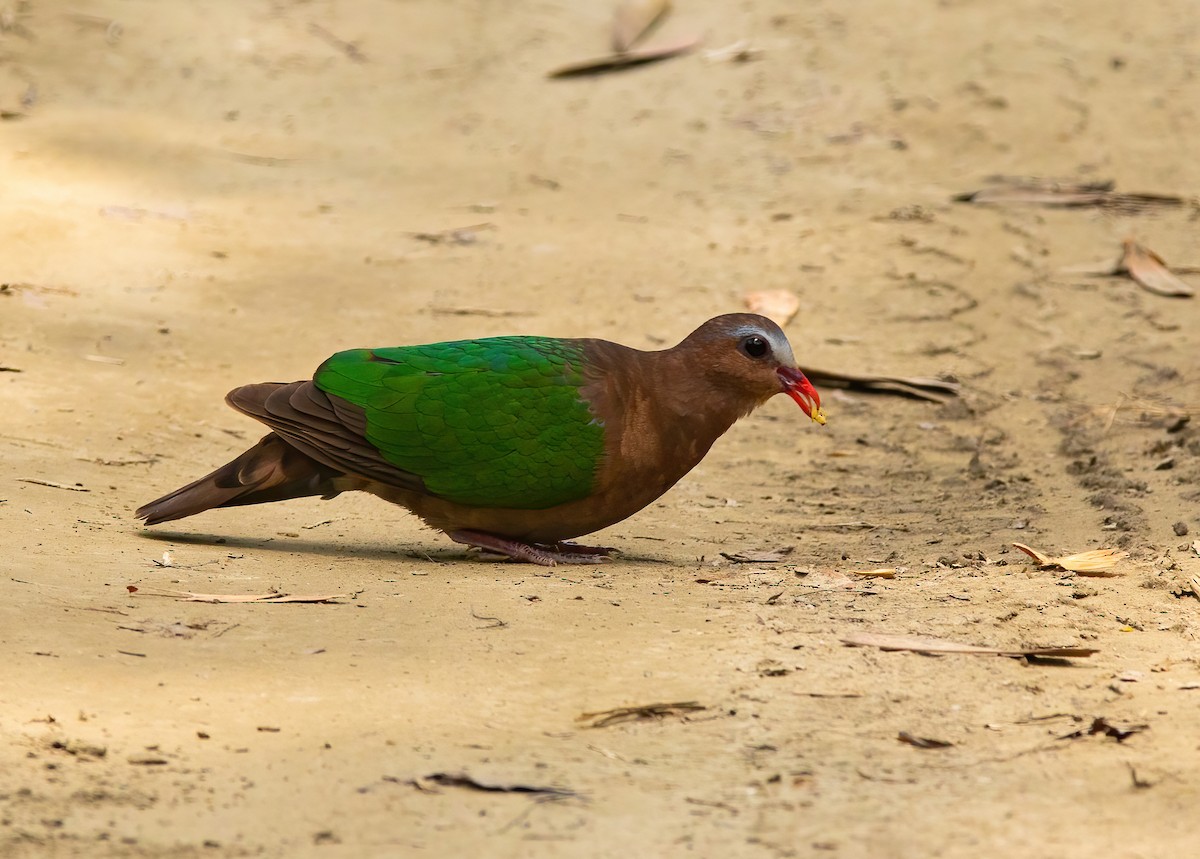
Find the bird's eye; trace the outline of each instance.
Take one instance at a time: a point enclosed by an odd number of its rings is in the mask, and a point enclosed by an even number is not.
[[[768,354],[770,350],[768,343],[763,337],[755,335],[745,338],[741,343],[741,350],[750,357],[756,359],[761,358]]]

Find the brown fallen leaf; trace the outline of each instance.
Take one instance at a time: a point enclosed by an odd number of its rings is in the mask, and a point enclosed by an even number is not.
[[[1058,191],[1016,187],[998,187],[957,195],[951,199],[956,202],[967,202],[979,205],[996,204],[1026,204],[1053,207],[1072,207],[1093,206],[1101,204],[1107,196],[1106,192],[1070,191]]]
[[[108,750],[106,746],[101,746],[81,741],[66,739],[64,740],[55,740],[49,745],[53,749],[63,751],[73,756],[88,758],[103,758],[107,756]]]
[[[1100,733],[1122,742],[1130,736],[1148,729],[1149,724],[1129,725],[1120,725],[1113,723],[1102,717],[1096,717],[1087,730],[1082,729],[1063,735],[1057,739],[1073,739]]]
[[[627,52],[636,44],[643,39],[659,24],[665,19],[671,8],[670,0],[620,0],[615,9],[612,34],[612,49],[619,54]]]
[[[794,546],[785,546],[770,550],[749,550],[732,553],[721,552],[721,556],[734,563],[777,563],[782,561],[794,551]]]
[[[745,294],[743,298],[746,307],[749,311],[768,317],[782,328],[793,318],[800,308],[800,300],[793,292],[783,289],[774,290],[752,291]]]
[[[918,737],[906,731],[900,731],[896,737],[899,741],[921,749],[940,749],[953,747],[954,743],[930,738]]]
[[[1123,255],[1114,268],[1114,274],[1126,274],[1143,288],[1158,295],[1173,297],[1195,297],[1195,289],[1181,280],[1169,270],[1164,260],[1156,253],[1131,239],[1126,239],[1123,243]]]
[[[979,205],[1037,205],[1049,207],[1101,207],[1134,213],[1156,207],[1183,205],[1187,201],[1181,197],[1173,195],[1116,192],[1112,181],[1082,182],[1035,177],[1007,176],[991,176],[986,179],[990,186],[980,190],[954,195],[951,200]]]
[[[501,783],[483,782],[463,772],[456,773],[436,772],[431,774],[407,780],[407,783],[425,792],[438,792],[429,789],[430,784],[446,787],[460,787],[483,792],[522,793],[556,797],[579,797],[579,792],[555,786],[530,785],[517,783]],[[399,779],[384,776],[386,781],[399,781]]]
[[[1094,550],[1060,557],[1052,557],[1021,543],[1015,543],[1011,545],[1033,558],[1040,567],[1057,567],[1083,576],[1102,577],[1114,577],[1122,574],[1109,571],[1119,560],[1127,556],[1127,552],[1115,549]]]
[[[867,393],[894,394],[939,403],[946,402],[960,393],[962,387],[957,383],[938,379],[918,377],[896,377],[876,375],[862,375],[805,367],[804,371],[811,383],[819,389],[836,388]]]
[[[691,51],[701,43],[701,38],[697,36],[685,36],[623,52],[573,63],[560,67],[546,74],[550,79],[561,79],[617,71],[674,57]]]
[[[999,648],[964,644],[931,637],[889,634],[856,633],[841,638],[842,643],[851,646],[873,646],[885,651],[909,651],[928,654],[951,653],[1001,656],[1015,658],[1031,656],[1036,657],[1087,657],[1099,651],[1095,649],[1078,647],[1047,647]]]
[[[412,238],[435,245],[469,245],[477,243],[481,232],[496,229],[496,224],[485,222],[461,227],[445,229],[440,231],[421,231],[408,233]]]
[[[680,715],[690,712],[700,711],[708,709],[694,700],[684,702],[662,703],[618,708],[602,711],[584,713],[575,718],[577,722],[588,723],[585,727],[598,728],[625,722],[652,719],[660,719],[670,715]]]
[[[172,598],[183,601],[214,603],[267,603],[271,604],[288,603],[325,603],[342,598],[354,598],[356,594],[297,595],[277,592],[261,594],[210,594],[178,591],[154,588],[144,589],[129,584],[127,591],[131,594],[140,594],[144,596],[155,596]]]
[[[990,185],[1012,186],[1069,192],[1108,192],[1115,190],[1115,180],[1079,180],[1059,178],[1002,174],[993,174],[984,177],[984,181]]]

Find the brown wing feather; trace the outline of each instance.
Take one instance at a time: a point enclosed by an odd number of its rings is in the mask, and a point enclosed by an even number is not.
[[[311,381],[289,383],[261,383],[240,387],[227,394],[226,401],[231,407],[264,423],[300,451],[323,465],[351,475],[357,475],[391,486],[418,492],[427,491],[420,476],[402,470],[387,462],[365,437],[366,419],[361,409],[322,391]]]
[[[315,495],[332,497],[347,488],[339,472],[313,460],[274,433],[270,433],[251,448],[229,463],[197,480],[139,508],[135,514],[151,525],[183,518],[214,508],[254,504]]]

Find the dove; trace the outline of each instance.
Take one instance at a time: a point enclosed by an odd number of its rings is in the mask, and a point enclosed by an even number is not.
[[[456,542],[511,559],[545,565],[604,562],[617,550],[567,542],[627,519],[660,497],[701,461],[714,443],[739,419],[778,393],[789,395],[814,422],[826,423],[818,393],[797,365],[787,338],[775,322],[755,314],[737,313],[711,318],[672,348],[647,352],[604,340],[514,336],[338,352],[321,364],[310,381],[250,384],[231,391],[225,400],[232,408],[265,424],[271,431],[249,450],[215,471],[136,510],[136,516],[152,526],[212,509],[314,496],[330,499],[347,491],[364,491],[403,507]]]

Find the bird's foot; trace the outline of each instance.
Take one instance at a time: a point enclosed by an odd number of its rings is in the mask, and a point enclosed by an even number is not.
[[[446,533],[452,540],[512,559],[551,567],[560,564],[600,564],[608,561],[610,554],[616,550],[612,548],[583,546],[567,542],[548,544],[527,543],[501,537],[484,532],[468,530],[457,530]]]

